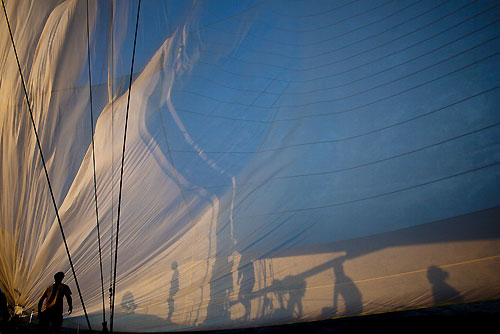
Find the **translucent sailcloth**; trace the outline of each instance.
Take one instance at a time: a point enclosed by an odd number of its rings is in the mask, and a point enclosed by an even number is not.
[[[106,320],[110,320],[109,288],[118,251],[114,325],[116,331],[157,331],[246,327],[325,319],[500,297],[500,124],[499,7],[495,2],[291,1],[144,1],[140,7],[134,73],[130,73],[138,5],[135,1],[88,1],[69,1],[4,1],[56,202],[92,327],[100,329],[102,302],[91,141],[94,128],[95,164]],[[65,271],[76,307],[64,326],[86,325],[50,196],[4,14],[0,31],[0,285],[11,304],[35,310],[38,299],[56,271]],[[130,74],[132,78],[123,178],[120,174]],[[120,178],[122,185],[118,249],[116,243]],[[93,95],[94,124],[90,124],[90,88]],[[87,74],[90,60],[92,83]],[[87,18],[91,37],[87,41]]]

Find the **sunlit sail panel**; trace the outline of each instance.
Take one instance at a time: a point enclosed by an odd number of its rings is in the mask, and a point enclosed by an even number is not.
[[[74,295],[74,313],[64,321],[65,326],[87,325],[57,219],[41,157],[41,151],[91,327],[100,329],[103,314],[116,331],[153,331],[215,329],[271,325],[500,298],[499,270],[500,212],[499,16],[498,4],[488,1],[173,1],[54,1],[22,1],[6,1],[0,24],[1,220],[0,286],[10,302],[31,311],[55,272],[63,270]],[[99,236],[97,229],[94,176],[96,181]],[[27,97],[14,53],[15,45]],[[33,123],[41,140],[38,148]],[[115,288],[114,303],[108,290]]]

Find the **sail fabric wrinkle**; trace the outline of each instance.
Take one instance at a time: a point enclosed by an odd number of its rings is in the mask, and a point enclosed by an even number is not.
[[[499,298],[500,185],[500,7],[491,1],[287,1],[283,0],[225,1],[158,1],[141,3],[127,134],[120,219],[114,331],[150,332],[253,327]],[[126,104],[137,7],[137,1],[89,1],[90,41],[87,45],[87,1],[20,1],[4,1],[54,193],[82,293],[93,327],[100,328],[102,305],[92,163],[91,126],[95,128],[96,175],[105,288],[111,282]],[[48,189],[4,15],[0,35],[0,285],[10,302],[32,310],[55,272],[66,271],[65,283],[76,291]],[[64,321],[65,326],[87,325],[81,307],[75,299],[73,314]],[[92,89],[95,124],[90,124],[89,89]],[[88,79],[87,47],[90,46],[92,83]]]

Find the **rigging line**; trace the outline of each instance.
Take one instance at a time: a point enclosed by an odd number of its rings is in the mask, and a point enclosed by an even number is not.
[[[272,177],[266,180],[250,182],[246,182],[239,184],[244,186],[251,185],[260,185],[268,183],[271,181],[278,180],[307,177],[340,173],[377,164],[406,156],[445,144],[468,136],[473,135],[492,128],[498,127],[500,123],[498,122],[475,130],[450,138],[425,146],[402,153],[377,160],[361,164],[339,169],[320,172],[279,176]],[[222,185],[218,186],[206,187],[204,189],[220,187],[228,187],[228,185]],[[193,191],[197,189],[185,189],[188,191]]]
[[[232,56],[224,56],[241,63],[253,65],[259,65],[280,68],[296,72],[305,72],[315,70],[335,64],[363,54],[371,52],[374,50],[392,43],[431,26],[442,21],[446,18],[457,13],[457,12],[470,5],[471,3],[461,7],[431,22],[417,28],[416,29],[369,49],[347,57],[342,59],[337,59],[332,62],[317,64],[311,67],[305,68],[292,68],[279,64],[252,61]],[[399,25],[408,23],[411,19],[390,28],[362,39],[318,55],[321,56],[351,47],[356,44],[389,32]],[[499,6],[497,4],[471,17],[462,22],[467,21]],[[270,52],[253,50],[250,50],[251,52],[265,54],[270,54]],[[201,52],[210,53],[214,53],[209,49],[205,49]],[[296,82],[305,81],[310,81],[316,79],[310,79],[306,80],[296,80]],[[415,19],[425,14],[425,13],[412,18]],[[279,55],[282,57],[288,57],[284,55]],[[221,42],[216,44],[224,45]],[[311,57],[303,58],[304,60]]]
[[[77,278],[73,263],[68,246],[59,214],[55,198],[50,181],[39,137],[29,99],[27,89],[25,85],[23,74],[16,48],[7,13],[5,6],[4,0],[1,0],[3,9],[11,40],[15,57],[17,63],[21,81],[27,103],[27,105],[36,140],[42,162],[45,175],[47,180],[48,186],[61,234],[68,258],[79,296],[90,333],[92,330],[81,292],[81,290]]]
[[[111,220],[110,243],[110,260],[109,291],[109,306],[111,310],[112,298],[112,291],[113,263],[113,239],[114,206],[114,141],[114,80],[114,32],[113,34],[115,6],[114,6],[115,2],[112,2],[111,21],[110,31],[111,39],[111,78],[107,78],[111,81],[111,145],[112,158],[111,163],[111,203]]]
[[[361,164],[339,169],[310,173],[279,176],[275,176],[265,180],[249,182],[242,182],[239,186],[256,185],[260,185],[268,183],[271,181],[278,180],[324,175],[340,173],[377,164],[409,155],[429,149],[478,133],[499,126],[500,123],[494,123],[478,129],[450,138],[428,145],[395,155]],[[204,189],[223,187],[230,187],[230,185],[220,185],[216,186],[204,187]],[[190,189],[186,189],[186,191],[195,191],[198,189],[192,188]]]
[[[363,38],[335,48],[318,55],[319,56],[325,55],[349,48],[360,43],[374,38],[394,30],[398,27],[406,24],[427,14],[444,4],[443,3],[426,11],[391,27]],[[296,69],[281,65],[271,64],[255,61],[250,61],[232,56],[225,56],[228,58],[241,62],[254,65],[266,65],[268,66],[286,69],[291,71],[300,72],[308,71],[327,66],[328,64],[318,64],[312,67]],[[446,17],[454,14],[464,8],[472,4],[473,3],[469,3],[437,19],[397,38],[395,40],[405,37],[408,35],[441,21]],[[210,42],[210,44],[226,45],[224,43]],[[255,53],[260,53],[269,54],[269,52],[256,51]],[[300,47],[310,46],[308,45],[297,45]],[[206,49],[202,52],[211,52]],[[306,59],[311,57],[301,58]]]
[[[407,60],[401,63],[384,69],[360,78],[333,86],[325,87],[307,91],[286,93],[282,95],[305,95],[323,91],[336,89],[352,85],[352,84],[363,81],[367,79],[397,68],[400,66],[410,63],[418,59],[426,56],[450,45],[479,31],[498,23],[500,20],[499,18],[483,27],[475,30],[466,35],[462,36],[457,39],[446,43],[425,53]],[[424,71],[430,68],[457,57],[497,39],[500,37],[500,34],[493,37],[469,48],[459,52],[432,64],[392,80],[361,91],[357,91],[356,93],[329,100],[317,101],[294,105],[282,105],[282,107],[295,107],[305,105],[327,102],[333,102],[353,97],[387,85]],[[271,107],[260,106],[253,104],[248,104],[236,102],[225,101],[199,92],[186,89],[179,89],[174,91],[176,92],[196,95],[217,102],[235,105],[239,105],[247,107],[254,107],[264,109],[268,109]],[[267,94],[274,95],[278,95],[280,94],[267,92]],[[232,89],[236,91],[240,89]]]
[[[119,230],[120,215],[121,203],[123,176],[124,165],[126,145],[126,136],[127,132],[128,120],[130,101],[131,89],[133,78],[133,71],[137,38],[138,24],[139,20],[141,0],[139,0],[138,5],[136,23],[134,40],[132,57],[130,75],[125,119],[125,123],[123,145],[119,188],[118,210],[117,214],[116,233],[115,246],[114,271],[113,276],[112,299],[110,322],[110,330],[113,334],[114,307],[116,292],[116,280],[117,268],[118,252]]]
[[[312,28],[296,30],[297,29],[290,29],[278,27],[273,27],[274,24],[260,20],[257,21],[266,24],[271,27],[272,30],[277,31],[282,31],[292,33],[308,33],[315,32],[319,30],[323,30],[328,28],[332,29],[331,27],[344,23],[358,17],[362,16],[366,14],[377,10],[385,6],[394,2],[393,0],[388,1],[376,6],[357,13],[355,15],[336,21],[329,23],[325,25]],[[330,39],[322,40],[306,44],[299,44],[282,42],[275,40],[264,38],[265,41],[272,42],[276,42],[279,44],[293,46],[299,46],[316,45],[328,40]],[[408,8],[423,2],[423,0],[419,0],[397,11],[399,12]],[[259,35],[253,34],[257,37]],[[450,0],[446,0],[445,3],[448,1]]]
[[[371,91],[379,88],[384,87],[412,76],[426,71],[431,68],[442,64],[467,53],[480,47],[496,40],[500,38],[500,34],[473,46],[467,49],[461,51],[448,57],[404,75],[400,77],[391,80],[363,90],[360,90],[350,95],[347,95],[332,99],[324,100],[318,100],[301,104],[287,105],[283,105],[283,107],[298,107],[307,105],[318,104],[333,102],[351,98]],[[329,90],[338,88],[352,84],[353,83],[347,83],[339,87],[327,88]],[[379,74],[378,72],[373,75]],[[355,80],[354,83],[359,80]]]
[[[241,15],[254,9],[259,7],[260,5],[269,0],[263,0],[256,3],[249,7],[244,9],[239,12],[230,15],[222,18],[213,22],[208,23],[201,26],[196,29],[187,32],[190,34],[196,33],[213,25],[229,20],[233,18]]]
[[[239,118],[233,118],[221,115],[211,115],[189,110],[178,108],[175,110],[198,115],[209,118],[218,118],[227,119],[235,121],[263,123],[287,122],[319,117],[327,117],[339,114],[347,113],[364,108],[377,103],[388,100],[394,97],[411,91],[420,88],[449,76],[452,75],[499,55],[500,51],[499,51],[477,60],[473,62],[430,80],[384,97],[370,102],[343,110],[304,115],[295,117],[287,118],[274,119],[270,121],[260,120],[254,120]],[[317,101],[296,105],[280,106],[279,108],[302,108],[311,105],[329,103],[336,100],[325,100],[323,101]],[[374,88],[379,88],[383,86],[408,76],[407,74],[406,76],[378,86]],[[252,106],[264,109],[279,109],[276,107],[264,107]],[[219,102],[231,105],[235,103],[220,101]],[[438,63],[430,66],[434,66]]]
[[[382,98],[354,107],[336,112],[337,111],[314,114],[300,116],[296,117],[288,118],[277,119],[276,122],[283,122],[296,121],[302,119],[317,117],[324,117],[339,114],[347,113],[352,111],[361,109],[368,106],[390,99],[394,97],[411,91],[420,88],[449,76],[450,76],[480,63],[500,55],[500,51],[498,51],[459,68],[444,74],[440,76],[430,80],[417,85],[392,94]],[[310,106],[310,105],[322,103],[327,103],[330,101],[318,101],[305,104],[293,106],[286,106],[289,108]]]
[[[102,322],[103,330],[107,329],[105,313],[105,298],[104,289],[103,274],[102,257],[101,242],[99,221],[98,206],[96,173],[95,150],[95,142],[93,107],[92,88],[91,65],[90,42],[89,14],[89,5],[88,0],[86,2],[86,10],[87,45],[88,66],[89,84],[89,100],[90,106],[91,138],[92,151],[93,171],[94,192],[95,204],[96,220],[96,224],[98,240],[99,259],[100,271],[101,286],[102,300]]]
[[[263,37],[266,35],[261,35],[254,33],[250,31],[245,34],[255,37],[261,41],[269,43],[275,46],[279,45],[288,46],[298,46],[302,47],[317,44],[328,41],[335,38],[343,36],[362,29],[373,24],[378,23],[384,21],[390,17],[395,15],[421,2],[420,0],[398,10],[384,17],[356,28],[352,30],[345,31],[341,34],[332,36],[325,40],[318,41],[314,43],[310,44],[302,44],[288,43]],[[219,34],[223,33],[234,36],[241,36],[243,33],[218,29],[213,27],[209,27],[214,31]],[[318,30],[327,28],[331,26],[336,25],[342,22],[337,22],[312,30]],[[361,15],[361,13],[342,21],[350,20],[356,17]],[[288,31],[291,33],[298,33],[307,32],[309,31]],[[365,12],[380,8],[381,6]],[[287,57],[285,54],[281,56]],[[389,4],[390,2],[385,3]]]
[[[335,170],[329,171],[305,174],[300,174],[277,177],[273,177],[267,180],[263,181],[242,183],[242,185],[260,185],[268,183],[273,180],[287,179],[331,174],[339,173],[351,170],[365,167],[409,155],[432,148],[457,140],[468,136],[476,134],[486,130],[494,128],[499,126],[500,122],[492,124],[479,129],[474,130],[439,142],[396,155],[363,164]],[[244,201],[258,189],[258,187],[250,191],[250,193],[244,197]],[[352,202],[362,201],[363,199],[353,200]],[[340,203],[343,204],[348,204],[346,203]]]
[[[382,22],[395,15],[415,5],[419,4],[423,0],[419,0],[384,17],[351,30],[345,31],[339,34],[331,36],[322,40],[310,43],[297,44],[284,42],[267,38],[265,34],[260,35],[251,31],[245,33],[223,30],[211,27],[210,29],[214,30],[216,34],[224,33],[231,36],[238,36],[245,35],[252,36],[260,41],[271,44],[273,46],[278,46],[307,47],[328,42],[339,37],[342,37],[356,31],[360,30],[376,23]],[[270,51],[260,51],[248,49],[248,51],[252,52],[279,56],[292,59],[307,59],[317,57],[321,55],[329,53],[333,51],[325,51],[324,53],[316,55],[301,57],[286,54],[282,54]],[[313,30],[318,30],[326,28],[351,19],[360,15],[363,13],[352,16],[353,17]],[[288,33],[295,34],[303,33],[305,31],[287,31]],[[209,45],[213,43],[223,46],[228,44],[208,41]],[[449,1],[449,0],[446,1],[438,6],[438,7]],[[393,1],[390,1],[385,4],[388,4]],[[382,6],[375,8],[376,9]]]
[[[302,57],[291,54],[282,54],[277,52],[269,51],[265,51],[248,48],[247,47],[245,51],[257,54],[269,55],[274,56],[278,56],[282,58],[285,58],[299,60],[304,60],[308,59],[315,58],[326,55],[327,54],[332,52],[330,51],[325,52],[309,56]],[[229,45],[224,43],[216,42],[205,42],[205,45],[210,44],[218,45],[224,47],[232,47]],[[360,53],[353,55],[343,59],[339,59],[332,63],[325,64],[325,66],[344,61],[355,56],[359,55]],[[329,38],[332,39],[346,35],[352,32],[360,29],[373,23],[364,26],[348,32],[338,35]],[[201,51],[210,53],[210,48],[206,48]],[[233,58],[239,61],[245,62],[247,60],[237,58]],[[215,30],[220,34],[221,32],[226,33],[230,33],[225,31]],[[396,13],[394,13],[384,18],[385,20]],[[261,63],[270,66],[274,66],[274,64]],[[251,31],[247,35],[252,35]],[[366,51],[361,52],[366,54]],[[297,71],[293,69],[289,68],[292,70]]]
[[[274,152],[296,147],[323,144],[327,144],[346,141],[354,139],[378,132],[392,128],[415,120],[429,115],[478,97],[489,93],[500,88],[500,86],[496,86],[466,97],[452,103],[413,117],[379,128],[374,129],[363,133],[337,139],[330,139],[318,141],[307,142],[285,145],[273,148],[250,151],[211,151],[207,150],[203,153],[212,154],[255,154],[269,152]],[[197,152],[193,150],[183,150],[173,149],[172,152],[179,153],[192,153],[197,154]],[[221,185],[227,187],[232,186],[229,184]]]
[[[493,9],[498,7],[498,4],[497,4],[470,17],[451,26],[440,32],[434,34],[418,42],[386,55],[378,58],[367,63],[362,64],[340,72],[326,75],[310,79],[296,79],[291,81],[290,83],[307,82],[334,77],[371,64],[390,56],[403,52],[409,49],[447,32]],[[367,50],[352,55],[346,58],[336,60],[332,62],[321,65],[327,66],[342,62],[361,55],[374,51],[374,50],[407,36],[429,26],[429,24],[409,33]],[[218,71],[226,73],[233,76],[254,78],[267,80],[273,78],[264,76],[251,74],[238,73],[231,71],[225,69],[216,64],[215,64],[200,60],[198,63],[210,66],[216,67]],[[431,22],[431,24],[438,22],[446,17],[455,13],[456,11],[448,14],[439,20]],[[289,82],[286,80],[280,80],[278,81]],[[266,52],[258,51],[262,53],[266,54]],[[242,58],[238,60],[243,62]],[[264,64],[267,65],[272,66],[272,64]]]
[[[395,69],[399,67],[407,64],[431,54],[444,48],[449,46],[474,34],[500,22],[500,19],[498,19],[484,26],[459,37],[455,39],[430,50],[424,53],[404,61],[398,64],[389,67],[379,71],[360,78],[355,80],[333,86],[319,88],[306,91],[294,92],[289,93],[285,95],[303,95],[343,87],[350,85],[354,83],[362,81],[388,71]],[[491,39],[476,45],[475,47],[477,47],[487,43],[488,42],[499,37],[500,35]],[[387,60],[386,56],[383,57]],[[365,64],[360,66],[366,66]],[[381,59],[379,58],[377,61]]]
[[[361,1],[359,0],[353,0],[353,1],[346,3],[336,7],[330,8],[319,13],[310,14],[304,15],[289,15],[285,13],[281,13],[278,11],[271,9],[269,11],[278,16],[280,16],[293,19],[294,20],[313,17],[324,15],[331,12],[336,11],[343,8],[351,5],[355,3]]]
[[[385,158],[358,165],[336,170],[312,173],[280,176],[273,177],[272,180],[289,179],[294,178],[314,176],[324,175],[338,173],[360,168],[376,164],[409,155],[432,148],[466,137],[495,127],[499,127],[500,123],[496,123],[485,126],[479,129],[473,130],[466,133],[443,140],[439,142],[415,149],[409,151]],[[259,182],[260,183],[266,183],[269,181]]]
[[[426,66],[397,78],[391,80],[363,90],[344,96],[338,97],[334,99],[324,100],[319,100],[311,102],[307,102],[302,104],[286,105],[280,105],[283,107],[298,107],[307,105],[338,101],[350,98],[388,85],[400,80],[406,79],[411,76],[425,71],[433,67],[441,64],[491,42],[499,38],[500,34],[493,37],[480,43]],[[331,90],[349,86],[355,83],[360,82],[383,73],[394,69],[437,51],[454,43],[459,40],[468,36],[491,25],[496,24],[500,22],[500,18],[485,26],[459,38],[442,45],[421,55],[412,58],[401,63],[363,77],[356,79],[352,81],[328,87],[324,87],[304,92],[298,92],[286,93],[282,95],[303,95],[310,94],[322,91]],[[269,109],[270,107],[255,105],[254,103],[248,104],[237,102],[226,101],[195,91],[184,89],[179,89],[174,91],[176,92],[195,95],[221,103],[233,105],[238,105],[247,107],[253,107],[263,109]],[[280,95],[276,93],[267,93],[274,95]]]
[[[400,189],[365,197],[347,201],[319,206],[285,210],[280,211],[263,213],[245,216],[236,217],[239,219],[245,219],[289,213],[303,212],[312,210],[316,210],[340,206],[373,199],[417,188],[439,182],[456,177],[462,176],[471,173],[484,169],[500,165],[500,161],[495,162],[491,163],[485,165],[461,172],[443,177]]]
[[[111,149],[111,224],[109,249],[110,251],[109,260],[110,258],[109,273],[109,287],[108,291],[109,295],[109,309],[111,310],[112,295],[113,289],[113,283],[112,279],[113,275],[113,223],[115,219],[114,212],[114,201],[115,195],[114,188],[115,190],[114,181],[114,166],[115,156],[114,151],[116,150]],[[108,71],[108,80],[111,81],[111,92],[109,92],[109,85],[108,88],[108,92],[111,96],[111,148],[115,147],[114,146],[114,140],[115,136],[113,131],[115,122],[114,115],[114,100],[115,102],[114,93],[114,43],[113,35],[114,20],[115,2],[111,2],[111,13],[109,32],[111,36],[111,58],[109,61],[111,64],[111,75],[109,75],[109,68]]]
[[[393,55],[403,52],[443,34],[455,28],[484,14],[485,13],[498,7],[499,5],[497,4],[459,22],[437,33],[433,34],[426,38],[408,46],[360,65],[343,70],[339,72],[325,75],[310,79],[296,79],[291,82],[294,83],[299,83],[308,82],[330,78],[347,73],[365,66],[369,65]],[[340,63],[348,60],[371,52],[417,31],[428,26],[427,25],[397,38],[371,48],[354,54],[342,59],[338,59],[332,62],[327,63],[320,65],[324,67]],[[268,79],[264,76],[244,74],[234,72],[226,70],[215,64],[202,61],[199,62],[203,64],[216,67],[218,71],[232,75],[242,77],[244,76],[261,79]],[[241,58],[238,60],[244,62]],[[273,64],[266,64],[271,66]],[[438,22],[437,20],[432,23]],[[263,51],[258,53],[264,53]]]
[[[204,75],[194,74],[183,74],[183,77],[197,78],[201,80],[203,80],[211,84],[221,87],[229,89],[243,92],[248,93],[260,93],[262,89],[243,88],[233,87],[221,82],[216,81],[211,78],[203,76]],[[274,95],[278,94],[276,93],[270,92],[266,92],[266,93]],[[279,81],[284,81],[282,80],[276,80]]]
[[[236,105],[240,106],[245,107],[243,112],[246,112],[251,107],[262,109],[277,109],[279,108],[274,106],[279,98],[283,95],[283,92],[279,93],[271,93],[267,91],[275,81],[278,81],[279,79],[270,78],[268,84],[264,87],[266,88],[253,91],[255,93],[257,93],[250,104],[236,101],[226,101],[206,95],[202,93],[185,89],[172,89],[173,92],[191,94],[205,98],[224,104]],[[271,95],[275,95],[276,97],[274,101],[269,107],[261,106],[255,104],[264,93]],[[239,99],[241,96],[241,94],[235,97]],[[289,85],[289,81],[286,87],[286,89]],[[244,90],[240,90],[238,91],[244,92]],[[280,76],[283,72],[281,70]]]
[[[318,26],[313,28],[299,29],[291,29],[280,27],[275,25],[275,22],[271,23],[265,20],[259,19],[255,20],[255,24],[264,25],[270,27],[271,31],[280,31],[290,33],[309,33],[329,28],[336,25],[340,24],[381,8],[394,1],[390,0],[374,7],[368,9],[361,12],[357,12],[355,15],[345,18],[326,24],[322,26]],[[314,42],[309,44],[299,44],[283,42],[263,37],[255,33],[249,32],[249,34],[254,36],[266,42],[275,43],[279,45],[298,46],[304,46],[318,44],[323,41]],[[420,0],[407,7],[410,7],[423,1]],[[229,32],[222,30],[224,32],[229,33],[234,35],[238,33]],[[210,28],[218,30],[218,29],[211,27]]]
[[[368,65],[370,65],[378,61],[397,54],[408,50],[416,46],[428,41],[449,31],[484,14],[485,13],[498,7],[498,5],[494,6],[489,8],[463,20],[439,32],[433,34],[429,36],[422,40],[398,50],[380,57],[368,62],[351,68],[343,71],[310,79],[294,80],[294,82],[308,82],[323,79],[334,77]],[[397,40],[401,37],[405,37],[409,34],[402,36],[397,38],[376,46],[372,48],[336,61],[325,64],[326,65],[331,65],[345,61],[367,53],[370,53],[377,49],[393,42]],[[419,30],[415,30],[411,33],[418,31]]]
[[[500,19],[494,20],[496,21],[491,22],[480,28],[474,30],[453,40],[439,46],[418,56],[412,58],[401,63],[369,75],[352,81],[328,87],[324,87],[307,91],[286,93],[285,95],[301,95],[348,86],[349,85],[388,71],[423,57],[448,46],[471,35],[498,23]],[[292,81],[295,82],[312,81],[329,77],[334,77],[343,74],[386,58],[386,57],[403,51],[423,42],[455,27],[465,22],[464,20],[458,24],[448,28],[444,31],[434,35],[416,44],[391,54],[357,66],[353,68],[324,77],[301,81]],[[245,89],[241,89],[224,85],[201,76],[196,76],[203,79],[226,88],[239,91],[245,91],[256,92],[253,90]],[[189,93],[213,100],[214,98],[201,93],[187,90],[177,90],[175,91]],[[474,47],[478,47],[500,36],[496,36],[493,38],[483,42],[454,56],[457,56],[474,48]],[[484,11],[466,20],[467,21],[484,13]],[[233,102],[221,101],[215,98],[216,102],[231,103]],[[233,103],[236,104],[247,106],[247,104],[237,103]],[[260,108],[264,108],[266,107],[254,106]],[[439,62],[432,65],[433,66],[440,63]],[[276,94],[274,93],[268,93],[269,94]],[[190,75],[194,77],[196,75]]]

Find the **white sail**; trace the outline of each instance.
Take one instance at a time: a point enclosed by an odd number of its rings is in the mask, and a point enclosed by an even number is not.
[[[110,298],[108,288],[112,287],[118,215],[119,223],[114,330],[134,332],[213,329],[260,326],[383,312],[452,303],[500,298],[500,227],[500,70],[499,5],[489,1],[219,1],[145,1],[141,2],[129,102],[128,95],[138,1],[92,1],[60,1],[6,1],[5,7],[54,196],[91,326],[99,330],[103,311],[94,190],[92,131],[93,126],[97,195],[106,320],[110,322]],[[31,311],[56,271],[66,271],[65,281],[73,291],[74,309],[64,326],[86,325],[44,171],[5,15],[1,15],[0,39],[0,286],[10,302]],[[129,107],[123,173],[120,178],[127,103]],[[90,122],[90,89],[95,123]],[[88,46],[92,77],[89,81]]]

